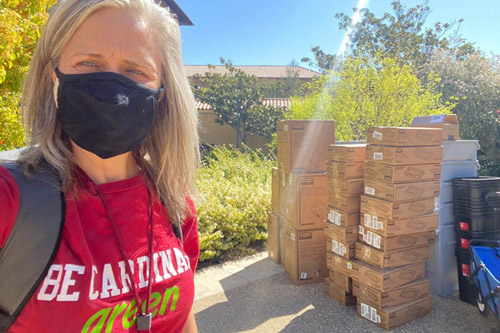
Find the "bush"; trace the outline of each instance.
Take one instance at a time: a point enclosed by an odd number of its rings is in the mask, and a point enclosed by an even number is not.
[[[271,171],[274,161],[258,152],[245,147],[243,152],[231,147],[215,147],[205,153],[202,166],[198,172],[197,185],[203,197],[197,207],[200,241],[200,262],[207,261],[217,261],[231,255],[248,253],[248,246],[267,240],[267,213],[270,209],[271,183]]]

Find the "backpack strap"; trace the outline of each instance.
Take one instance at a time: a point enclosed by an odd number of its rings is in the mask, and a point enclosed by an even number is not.
[[[24,175],[22,165],[14,163],[2,164],[9,170],[16,181],[20,192],[20,203],[16,221],[5,244],[0,250],[0,331],[5,332],[15,320],[21,311],[32,296],[45,276],[53,260],[61,238],[64,219],[64,197],[60,189],[60,182],[56,171],[43,159],[37,168],[28,178]]]

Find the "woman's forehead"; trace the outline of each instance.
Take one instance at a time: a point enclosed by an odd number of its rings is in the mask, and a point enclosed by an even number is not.
[[[82,22],[68,42],[63,50],[62,56],[66,56],[73,57],[85,55],[92,55],[106,59],[115,58],[121,58],[122,60],[141,64],[149,64],[151,66],[158,66],[158,51],[155,47],[154,37],[144,19],[124,10],[109,8],[105,8],[95,12]]]

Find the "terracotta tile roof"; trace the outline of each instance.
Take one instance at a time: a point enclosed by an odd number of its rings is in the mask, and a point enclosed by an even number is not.
[[[290,70],[297,73],[299,78],[308,79],[321,75],[317,72],[300,66],[273,66],[269,65],[267,66],[234,66],[234,67],[242,70],[249,75],[253,75],[260,78],[286,78]],[[213,66],[216,68],[211,68],[207,65],[185,65],[185,70],[188,77],[191,77],[196,74],[204,75],[208,71],[222,74],[228,71],[221,65]]]
[[[291,100],[288,98],[271,98],[264,100],[263,103],[265,106],[284,107],[284,108],[289,109],[291,104]],[[211,110],[212,109],[210,105],[208,103],[197,100],[196,102],[196,106],[199,111]]]

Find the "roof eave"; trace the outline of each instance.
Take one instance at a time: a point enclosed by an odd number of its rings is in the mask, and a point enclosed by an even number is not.
[[[177,3],[173,0],[163,0],[163,4],[164,4],[170,8],[172,12],[176,15],[179,23],[179,25],[186,26],[194,26],[194,24],[190,19],[184,12]]]

